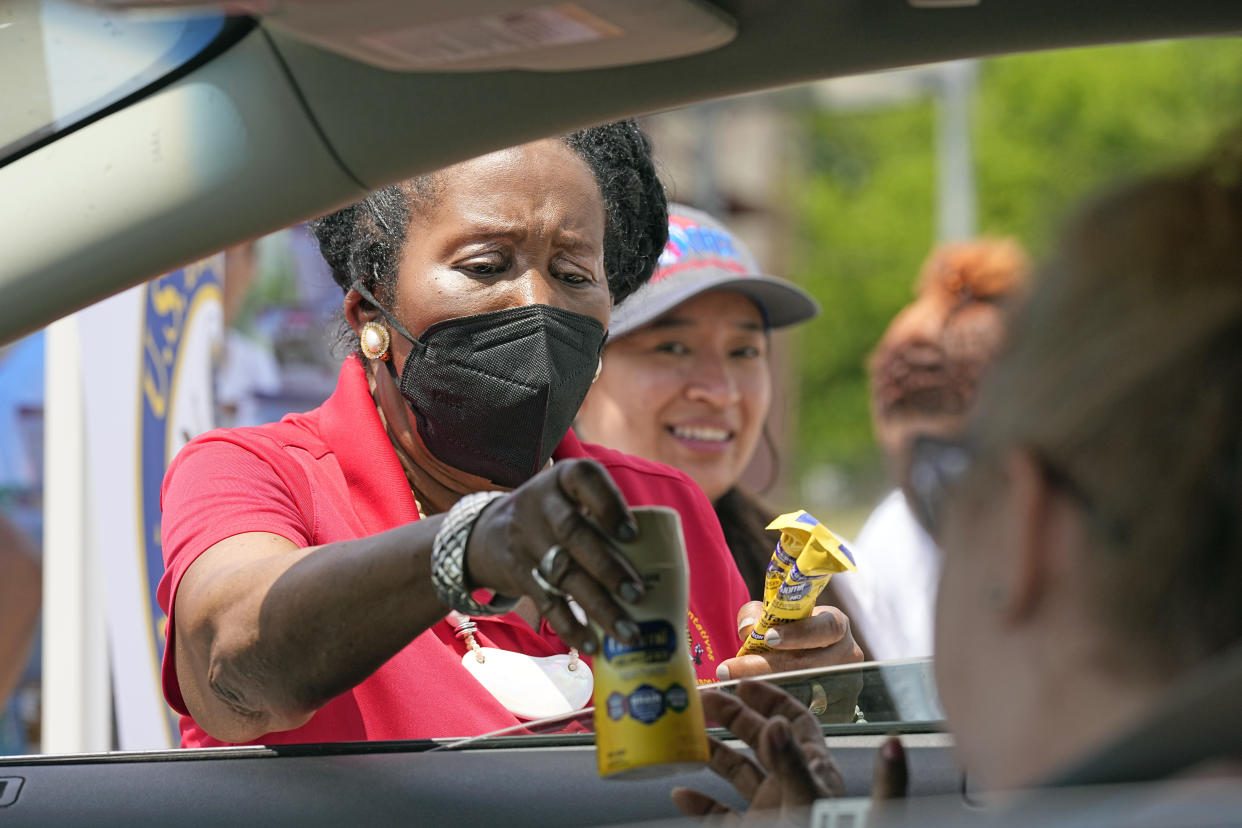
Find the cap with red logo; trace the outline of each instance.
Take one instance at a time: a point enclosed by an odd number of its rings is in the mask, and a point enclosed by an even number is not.
[[[812,296],[789,281],[763,274],[748,248],[719,222],[704,212],[678,204],[669,204],[669,239],[649,282],[614,308],[609,333],[613,339],[630,333],[701,293],[716,290],[735,291],[748,297],[759,307],[768,328],[780,328],[814,318],[821,310]]]

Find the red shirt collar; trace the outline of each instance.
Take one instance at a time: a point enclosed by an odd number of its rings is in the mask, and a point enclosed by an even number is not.
[[[376,533],[419,519],[413,495],[387,433],[381,422],[369,388],[364,368],[359,357],[351,355],[343,361],[336,388],[320,409],[321,437],[336,457],[351,493],[354,508],[369,533]]]

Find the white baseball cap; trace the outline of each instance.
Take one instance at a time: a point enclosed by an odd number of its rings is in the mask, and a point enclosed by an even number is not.
[[[609,329],[610,337],[616,339],[640,328],[693,297],[708,291],[727,290],[743,294],[758,305],[768,328],[780,328],[808,320],[819,314],[821,308],[812,296],[789,281],[761,273],[757,262],[747,247],[718,221],[704,212],[683,205],[669,204],[669,239],[650,280],[614,308]]]

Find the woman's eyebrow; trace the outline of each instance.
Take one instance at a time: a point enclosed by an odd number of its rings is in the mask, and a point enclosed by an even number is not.
[[[444,247],[452,249],[475,243],[484,242],[501,238],[518,243],[529,237],[532,233],[530,226],[523,222],[498,222],[477,223],[464,228],[446,238]],[[599,249],[599,245],[592,242],[587,235],[577,232],[558,228],[553,235],[555,246],[568,251],[578,253],[594,253]]]
[[[473,225],[453,234],[446,239],[446,246],[457,247],[478,242],[501,238],[518,241],[525,237],[528,233],[528,228],[520,222],[512,223],[494,223]]]
[[[557,238],[558,246],[570,251],[575,252],[592,253],[600,249],[600,245],[593,243],[586,235],[571,231],[563,230],[557,233]]]

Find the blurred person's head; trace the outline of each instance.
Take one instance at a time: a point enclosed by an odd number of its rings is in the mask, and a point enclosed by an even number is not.
[[[870,361],[872,413],[876,435],[895,480],[904,480],[911,438],[919,434],[946,435],[958,432],[966,422],[980,377],[1003,343],[1007,316],[1006,303],[1024,288],[1031,268],[1025,252],[1014,239],[982,239],[949,243],[936,247],[923,265],[917,282],[915,300],[896,315],[883,335]]]
[[[813,298],[790,283],[764,274],[744,244],[711,216],[685,206],[669,205],[669,239],[651,281],[615,308],[601,373],[580,411],[575,426],[582,438],[681,469],[692,477],[712,501],[717,501],[735,486],[756,450],[769,410],[773,388],[768,356],[770,330],[807,320],[819,312]]]
[[[1012,339],[986,380],[960,450],[918,443],[912,476],[917,484],[951,494],[937,510],[930,495],[920,505],[935,515],[945,559],[937,607],[936,650],[938,687],[965,765],[996,786],[1028,783],[1105,742],[1143,717],[1169,685],[1208,658],[1242,641],[1242,141],[1238,137],[1202,167],[1134,182],[1094,202],[1068,226],[1061,244],[1013,320]]]

